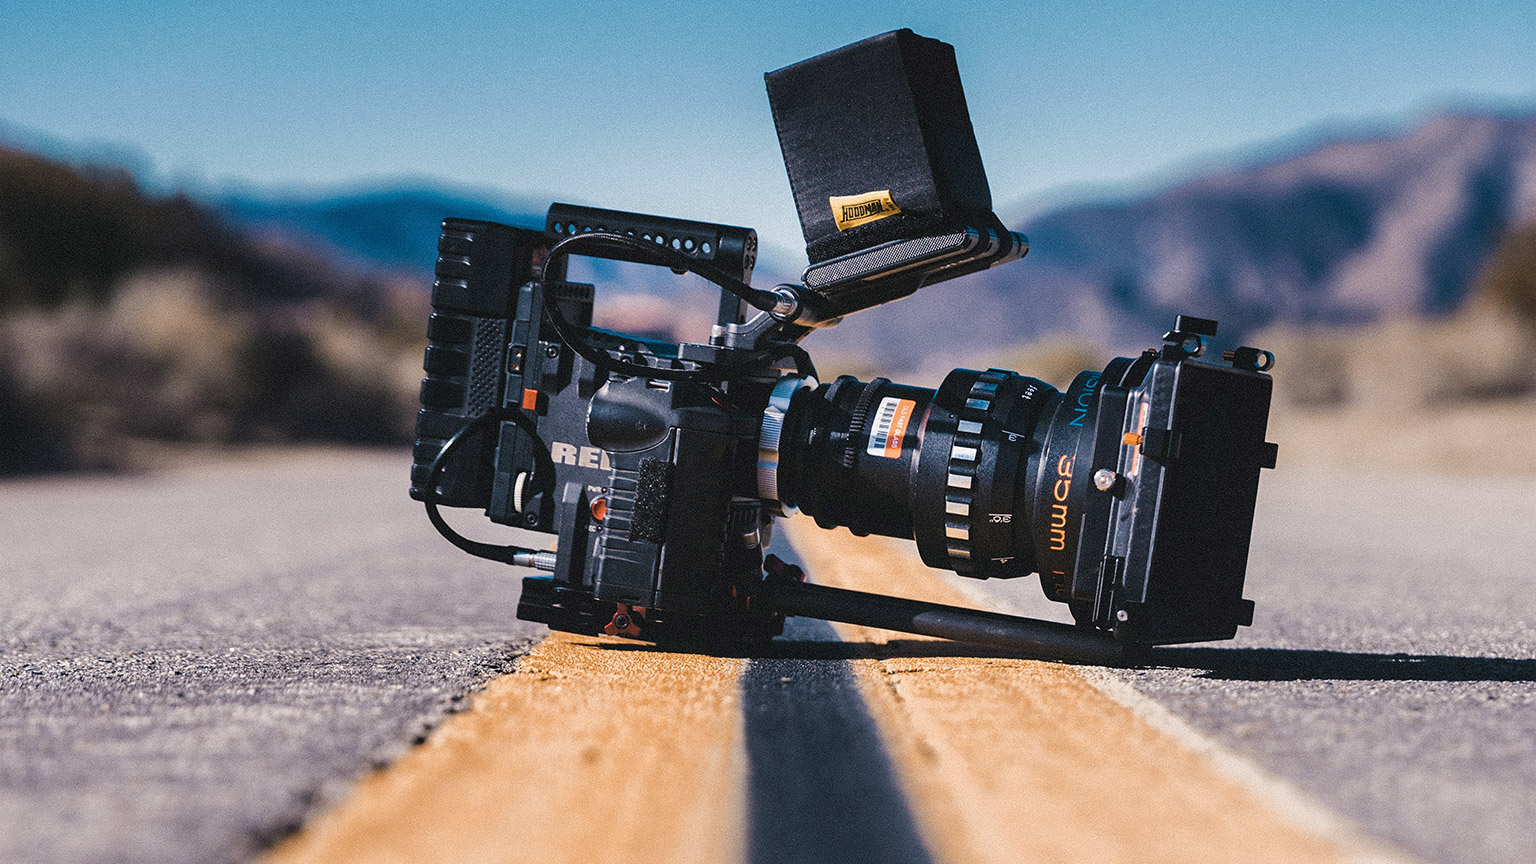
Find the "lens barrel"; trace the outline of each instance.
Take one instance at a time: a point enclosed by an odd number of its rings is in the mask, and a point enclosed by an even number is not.
[[[1107,521],[1107,513],[1093,513],[1095,503],[1102,504],[1108,500],[1100,495],[1097,502],[1089,501],[1097,453],[1112,458],[1120,448],[1119,437],[1125,408],[1124,389],[1114,389],[1117,398],[1105,399],[1105,391],[1126,383],[1125,374],[1140,375],[1141,369],[1131,373],[1132,361],[1118,357],[1103,371],[1088,370],[1079,373],[1042,424],[1032,443],[1039,455],[1029,482],[1029,491],[1019,510],[1033,527],[1037,551],[1036,562],[1043,589],[1050,599],[1068,603],[1088,599],[1074,594],[1074,575],[1081,566],[1080,548],[1086,521],[1097,516],[1099,524]],[[1091,610],[1074,608],[1074,614],[1089,614]],[[1114,415],[1101,418],[1100,413],[1107,411]]]
[[[896,384],[880,377],[864,383],[847,375],[819,388],[798,390],[786,411],[778,449],[777,500],[814,517],[821,527],[847,526],[853,533],[915,538],[924,563],[979,578],[1013,578],[1037,570],[1035,479],[1044,471],[1045,438],[1064,396],[1045,382],[1006,371],[956,369],[937,390]]]

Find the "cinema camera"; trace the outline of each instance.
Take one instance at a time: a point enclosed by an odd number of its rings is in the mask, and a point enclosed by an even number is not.
[[[1242,591],[1260,470],[1275,465],[1276,447],[1265,442],[1273,355],[1247,346],[1226,351],[1223,365],[1201,359],[1217,323],[1181,315],[1160,348],[1080,374],[1065,391],[1010,371],[954,369],[936,390],[846,376],[821,384],[799,340],[844,316],[1025,255],[1027,242],[995,217],[951,46],[901,29],[766,74],[767,89],[811,260],[799,284],[751,288],[757,241],[752,229],[556,204],[541,231],[455,218],[442,222],[411,489],[443,536],[472,554],[548,573],[524,579],[518,617],[583,634],[605,633],[709,650],[749,651],[781,632],[785,615],[799,615],[956,639],[1088,662],[1117,662],[1147,645],[1231,638],[1253,615]],[[773,518],[798,511],[826,527],[914,540],[924,563],[978,578],[1013,578],[1039,572],[1047,596],[1070,606],[1075,626],[808,584],[798,569],[765,552]],[[663,342],[592,327],[594,287],[565,280],[571,254],[636,262],[697,274],[722,288],[717,324],[707,344]],[[553,552],[466,539],[443,520],[440,506],[481,508],[493,522],[557,535]]]

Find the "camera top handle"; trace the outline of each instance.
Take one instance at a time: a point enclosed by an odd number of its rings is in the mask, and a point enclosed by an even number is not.
[[[545,272],[564,272],[558,265],[571,254],[664,266],[678,273],[693,272],[723,289],[719,317],[722,327],[740,323],[743,304],[767,312],[781,307],[785,299],[780,293],[755,289],[748,284],[756,258],[756,233],[752,229],[555,203],[546,218],[546,235],[556,239],[541,264]],[[792,341],[761,340],[761,349],[730,349],[718,351],[708,361],[694,356],[686,359],[707,364],[700,368],[682,369],[643,365],[616,358],[587,338],[592,330],[571,322],[556,305],[552,294],[545,294],[545,311],[555,331],[575,352],[596,366],[623,374],[665,380],[727,381],[756,373],[789,356],[802,374],[815,375],[809,356]]]
[[[748,306],[767,312],[778,300],[767,292],[755,292],[749,287],[757,259],[758,237],[752,228],[558,203],[552,204],[546,216],[545,235],[556,241],[579,235],[621,235],[644,245],[644,249],[630,244],[609,244],[583,249],[580,254],[617,260],[670,267],[676,273],[695,272],[722,288],[717,320],[721,328],[740,324],[746,319]],[[721,272],[712,276],[707,272],[710,267]]]
[[[553,203],[546,216],[545,235],[554,240],[590,233],[621,235],[649,245],[645,250],[614,245],[602,251],[585,251],[581,254],[639,263],[670,266],[680,274],[687,267],[649,254],[651,250],[671,250],[695,261],[710,265],[737,280],[738,284],[750,283],[756,262],[758,243],[756,231],[750,228],[565,204]],[[732,290],[721,285],[730,298],[722,297],[720,323],[724,325],[741,322],[740,300]]]

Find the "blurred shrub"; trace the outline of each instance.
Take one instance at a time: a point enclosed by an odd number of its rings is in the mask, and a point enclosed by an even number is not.
[[[1310,409],[1340,408],[1388,414],[1417,412],[1440,405],[1513,398],[1529,394],[1536,386],[1536,370],[1528,360],[1536,346],[1531,327],[1513,317],[1474,305],[1456,316],[1432,320],[1399,319],[1369,328],[1346,329],[1274,330],[1256,335],[1249,341],[1273,351],[1278,357],[1275,390],[1277,402],[1283,407]]]
[[[144,444],[233,444],[267,442],[403,443],[410,440],[427,310],[425,287],[341,269],[320,252],[242,237],[224,228],[216,216],[186,198],[146,196],[124,172],[77,168],[0,148],[0,473],[81,468],[131,468]]]
[[[35,407],[19,385],[12,367],[14,358],[9,352],[0,355],[0,475],[60,470],[74,465],[73,455],[65,430],[52,426]]]
[[[0,429],[0,469],[10,472],[68,467],[121,468],[132,466],[136,442],[216,444],[283,442],[401,443],[409,440],[422,343],[398,339],[388,332],[397,322],[367,321],[332,299],[262,306],[232,304],[204,273],[182,269],[148,272],[129,278],[107,303],[73,302],[52,310],[35,309],[0,320],[0,397],[11,402],[10,423]]]
[[[1536,392],[1536,222],[1509,233],[1492,253],[1464,307],[1453,315],[1429,319],[1398,319],[1363,328],[1279,328],[1254,335],[1250,341],[1276,352],[1280,372],[1275,376],[1277,401],[1282,409],[1340,409],[1385,415],[1402,415],[1452,404],[1512,399]]]
[[[1475,302],[1480,302],[1505,310],[1529,322],[1536,323],[1536,222],[1531,222],[1511,232],[1502,239],[1484,268],[1472,293]]]
[[[212,214],[183,195],[160,197],[144,195],[129,174],[121,170],[72,166],[0,147],[0,313],[37,308],[52,309],[73,302],[106,300],[127,276],[147,268],[192,265],[251,297],[305,298],[325,293],[328,286],[301,267],[288,266],[281,258],[266,255],[226,228]]]
[[[978,354],[936,352],[917,365],[893,366],[866,355],[837,349],[823,349],[814,344],[809,347],[822,382],[830,382],[840,375],[851,375],[865,381],[884,376],[903,385],[937,388],[954,368],[984,369],[997,368],[1014,371],[1022,375],[1040,379],[1060,389],[1065,389],[1080,371],[1102,369],[1107,357],[1103,349],[1089,342],[1059,337],[1048,337]]]

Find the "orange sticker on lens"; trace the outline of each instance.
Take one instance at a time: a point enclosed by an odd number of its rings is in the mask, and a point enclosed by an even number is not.
[[[884,397],[876,411],[866,451],[870,455],[886,458],[899,458],[902,453],[904,439],[916,405],[914,400],[902,399],[895,397]]]

